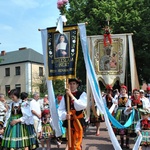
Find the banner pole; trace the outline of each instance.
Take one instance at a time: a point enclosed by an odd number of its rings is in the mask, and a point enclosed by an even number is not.
[[[67,123],[68,123],[68,127],[67,131],[68,135],[67,134],[68,138],[68,145],[70,149],[71,145],[71,129],[70,118]],[[67,99],[67,114],[70,114],[70,102],[68,94],[66,95]],[[69,88],[68,81],[68,77],[66,80],[66,87]]]

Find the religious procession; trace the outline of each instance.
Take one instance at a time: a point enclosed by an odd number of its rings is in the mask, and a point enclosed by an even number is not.
[[[134,51],[134,43],[132,30],[128,30],[132,33],[123,32],[120,28],[120,32],[113,33],[114,26],[111,27],[112,22],[111,13],[106,11],[105,15],[100,23],[100,27],[98,27],[99,33],[95,34],[89,34],[92,28],[90,20],[88,18],[88,12],[86,9],[86,20],[79,16],[85,21],[77,20],[72,20],[70,16],[74,11],[71,9],[75,4],[81,6],[80,1],[73,2],[68,0],[58,0],[56,6],[60,13],[56,26],[38,30],[41,34],[41,40],[43,51],[43,63],[45,75],[46,90],[41,93],[35,90],[30,92],[16,87],[11,89],[5,88],[6,92],[0,88],[0,150],[77,150],[150,150],[150,89],[149,78],[144,79],[142,75],[138,73],[138,68]],[[1,53],[0,60],[0,65],[3,65],[7,57]],[[81,56],[82,55],[83,61],[79,63],[82,66],[80,72],[77,65]],[[91,4],[89,0],[81,2],[85,7]],[[98,2],[102,6],[107,3]],[[107,2],[109,6],[114,5],[110,2]],[[63,83],[56,86],[56,82]],[[120,4],[124,4],[120,0]],[[135,6],[136,4],[132,1]],[[105,134],[106,138],[103,137]],[[95,8],[93,3],[93,8]]]

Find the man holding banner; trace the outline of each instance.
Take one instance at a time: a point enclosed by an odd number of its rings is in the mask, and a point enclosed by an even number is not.
[[[63,97],[60,103],[58,110],[58,112],[60,119],[64,121],[63,126],[67,128],[67,120],[70,120],[71,122],[71,147],[67,148],[70,150],[75,150],[73,149],[80,150],[83,148],[81,147],[83,134],[84,119],[83,111],[87,106],[87,96],[85,92],[81,92],[77,90],[78,87],[81,83],[81,81],[75,78],[71,78],[73,79],[69,79],[69,88],[66,88],[66,93]],[[69,97],[70,113],[67,113],[67,94]]]

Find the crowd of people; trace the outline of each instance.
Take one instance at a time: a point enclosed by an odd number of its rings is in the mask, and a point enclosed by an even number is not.
[[[78,91],[78,87],[81,85],[81,81],[78,78],[68,79],[68,87],[66,88],[66,92],[64,96],[60,96],[60,95],[56,97],[56,107],[58,112],[60,128],[61,128],[62,136],[58,137],[55,137],[55,132],[53,122],[53,118],[51,118],[51,113],[49,108],[49,104],[48,95],[46,95],[41,101],[39,93],[34,93],[31,101],[28,100],[28,94],[25,92],[20,93],[17,89],[13,89],[9,91],[8,95],[11,100],[9,104],[5,101],[5,95],[0,93],[0,141],[1,149],[15,150],[19,149],[28,150],[33,150],[39,147],[39,143],[43,150],[51,150],[51,138],[54,138],[56,142],[58,148],[61,147],[62,137],[64,137],[68,141],[66,145],[66,150],[82,150],[82,140],[84,136],[85,129],[87,126],[87,121],[85,117],[86,113],[87,105],[87,96],[86,92],[82,91]],[[112,115],[120,124],[124,125],[128,120],[132,112],[135,111],[134,117],[132,123],[129,127],[119,129],[110,121],[111,125],[116,136],[120,136],[120,146],[123,148],[130,149],[130,138],[135,138],[135,142],[138,137],[142,135],[142,140],[140,144],[139,150],[149,150],[150,148],[150,86],[147,87],[147,91],[136,89],[134,89],[131,96],[128,95],[128,87],[122,84],[119,89],[112,90],[114,88],[110,85],[106,85],[106,92],[102,92],[102,98],[105,106],[110,110]],[[96,136],[100,136],[100,123],[105,121],[104,115],[98,110],[96,103],[92,95],[91,97],[90,114],[90,118],[88,123],[96,127]]]

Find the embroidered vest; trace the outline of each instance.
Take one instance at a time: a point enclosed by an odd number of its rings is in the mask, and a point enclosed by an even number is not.
[[[108,96],[107,94],[106,97],[106,103],[108,108],[110,108],[112,105],[113,104],[112,101]]]
[[[83,92],[77,91],[74,95],[74,96],[78,101],[79,98],[82,93]],[[74,105],[71,100],[70,96],[69,99],[70,105],[70,109],[75,110]],[[76,111],[76,116],[80,115],[83,111],[83,110],[79,111]],[[64,96],[65,100],[65,105],[67,111],[67,100],[66,95]]]
[[[142,103],[143,102],[139,100],[139,101],[132,100],[131,103],[132,106],[137,106],[137,108],[142,108],[143,107]]]
[[[125,107],[126,102],[127,104],[128,98],[126,97],[120,97],[118,101],[118,106],[121,107]]]
[[[18,105],[20,106],[14,106],[14,104],[12,104],[11,114],[14,115],[20,115],[18,114],[22,115],[21,108],[21,104]]]

